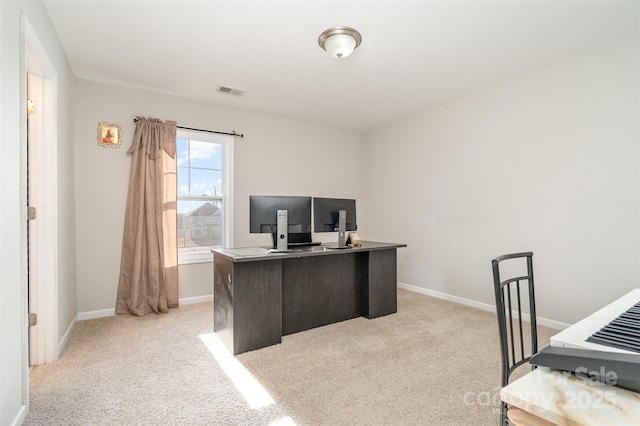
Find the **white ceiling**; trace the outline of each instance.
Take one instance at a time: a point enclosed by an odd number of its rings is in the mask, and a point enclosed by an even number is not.
[[[282,1],[154,1],[44,0],[76,78],[154,90],[241,108],[275,114],[361,132],[370,131],[432,106],[548,65],[570,55],[579,54],[620,39],[639,36],[639,1],[482,1]],[[363,35],[362,45],[350,56],[340,60],[332,58],[318,46],[317,39],[321,32],[332,26],[351,26]],[[220,85],[247,91],[241,98],[216,92]]]

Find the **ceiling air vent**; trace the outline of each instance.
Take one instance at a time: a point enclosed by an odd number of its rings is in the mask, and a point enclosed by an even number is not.
[[[223,86],[219,86],[217,90],[218,93],[228,94],[240,97],[244,95],[245,91],[229,87]]]

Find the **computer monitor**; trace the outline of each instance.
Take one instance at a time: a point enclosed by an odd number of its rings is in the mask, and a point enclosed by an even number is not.
[[[355,199],[321,198],[314,197],[313,201],[314,219],[314,232],[338,232],[338,248],[348,248],[345,243],[345,236],[346,231],[357,231],[356,212],[356,203]]]
[[[272,236],[273,248],[279,251],[286,251],[289,246],[308,245],[312,244],[311,227],[311,197],[299,196],[255,196],[250,196],[250,233],[270,233]]]

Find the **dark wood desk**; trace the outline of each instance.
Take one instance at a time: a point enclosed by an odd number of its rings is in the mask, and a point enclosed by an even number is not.
[[[308,247],[286,253],[270,253],[264,248],[214,249],[214,330],[234,355],[280,343],[282,336],[362,316],[370,319],[397,312],[397,274],[396,249],[407,245],[401,244],[363,241],[362,246],[349,249],[332,249],[330,245]]]

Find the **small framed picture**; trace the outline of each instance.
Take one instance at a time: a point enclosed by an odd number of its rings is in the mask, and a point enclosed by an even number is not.
[[[121,144],[122,132],[122,126],[115,123],[99,122],[97,139],[100,146],[106,147],[119,148]]]

